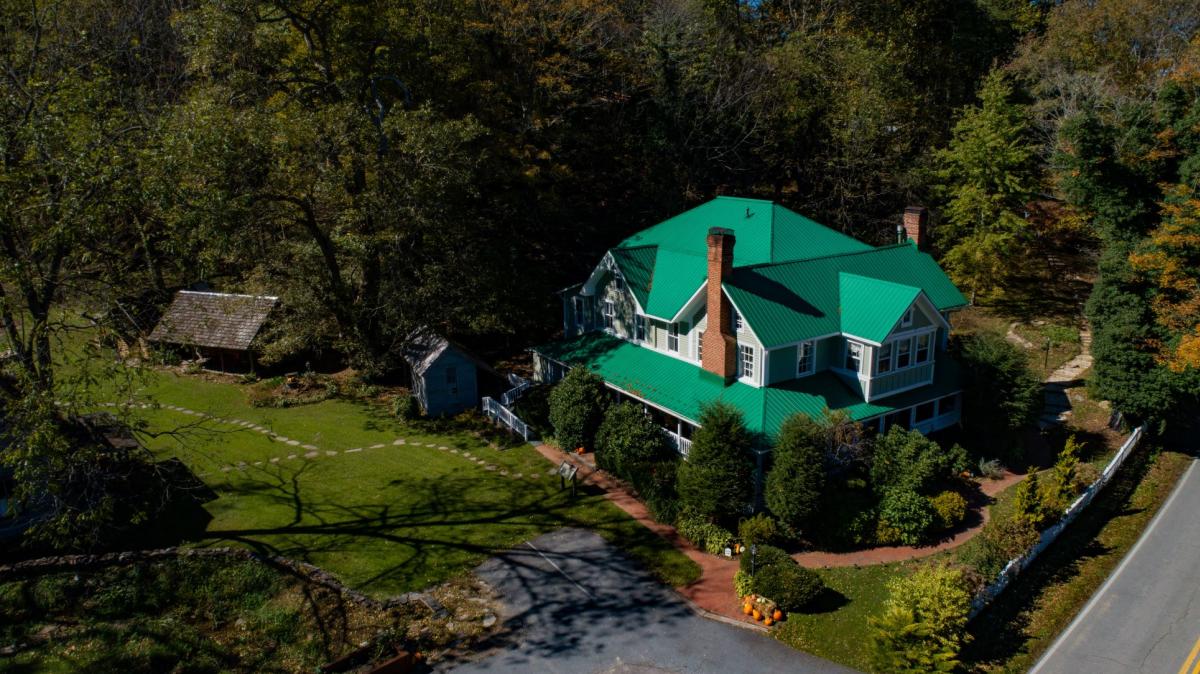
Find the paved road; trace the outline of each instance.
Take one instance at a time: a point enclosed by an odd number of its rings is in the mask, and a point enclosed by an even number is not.
[[[1200,671],[1200,471],[1193,462],[1169,499],[1135,547],[1030,674],[1086,673],[1090,674],[1163,673],[1195,674]]]
[[[517,549],[492,559],[477,568],[475,573],[504,595],[506,607],[502,635],[470,661],[444,664],[438,671],[497,674],[560,673],[625,673],[708,672],[726,674],[776,672],[851,674],[854,670],[793,650],[767,635],[697,616],[676,594],[648,577],[600,537],[587,531],[565,529],[538,538]]]

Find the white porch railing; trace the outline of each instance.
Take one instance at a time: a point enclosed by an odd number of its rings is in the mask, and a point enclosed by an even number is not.
[[[667,430],[663,429],[667,436],[669,444],[680,453],[683,457],[687,457],[691,449],[692,441],[674,432]]]
[[[528,425],[518,417],[505,406],[498,401],[486,396],[482,398],[482,409],[485,415],[501,423],[526,440],[530,438],[530,431]]]
[[[512,388],[502,393],[500,401],[502,405],[509,406],[516,402],[519,398],[533,383],[513,373],[509,373],[507,377],[508,381]]]

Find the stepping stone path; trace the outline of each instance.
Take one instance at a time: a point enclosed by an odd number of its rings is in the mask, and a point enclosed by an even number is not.
[[[321,456],[322,451],[318,446],[311,444],[303,444],[298,440],[275,433],[268,428],[246,420],[223,418],[175,405],[140,403],[129,406],[144,409],[160,408],[170,410],[183,414],[251,430],[267,436],[270,440],[306,450],[304,457],[309,459]],[[531,473],[527,476],[520,472],[510,474],[507,470],[503,469],[468,451],[434,443],[409,442],[406,438],[396,438],[390,444],[397,447],[406,445],[433,449],[458,455],[486,470],[513,479],[522,479],[526,477],[535,480],[542,478],[542,473]],[[278,464],[284,460],[293,460],[299,458],[299,454],[289,454],[285,457],[278,456],[256,461],[251,464],[241,460],[234,465],[226,465],[220,468],[221,473],[229,473],[236,469],[245,472],[251,465],[257,467],[269,464]],[[351,454],[360,453],[367,449],[382,449],[389,446],[385,443],[378,443],[365,448],[359,447],[343,450],[341,454]],[[323,450],[325,456],[332,457],[338,456],[339,452],[335,450]],[[99,403],[104,407],[117,407],[118,403]],[[545,475],[554,475],[557,469],[551,469]],[[205,477],[211,473],[198,473],[198,477]],[[55,402],[60,406],[65,403]]]

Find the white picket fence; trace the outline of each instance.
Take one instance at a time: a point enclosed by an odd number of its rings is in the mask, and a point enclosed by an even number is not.
[[[482,400],[482,410],[484,414],[504,425],[527,441],[530,437],[530,430],[528,425],[504,405],[490,397],[484,396]]]
[[[1144,432],[1144,426],[1139,426],[1132,433],[1096,480],[1065,510],[1062,519],[1044,531],[1038,541],[1029,551],[1009,561],[999,575],[997,579],[982,590],[973,600],[970,615],[973,618],[1006,589],[1008,585],[1046,549],[1055,541],[1058,537],[1094,499],[1099,492],[1110,482],[1113,476],[1140,441]]]

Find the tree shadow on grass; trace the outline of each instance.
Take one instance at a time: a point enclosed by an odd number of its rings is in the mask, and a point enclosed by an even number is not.
[[[806,614],[820,614],[831,613],[839,610],[849,604],[851,600],[840,592],[832,588],[826,587],[821,592],[812,602],[805,607],[801,613]]]
[[[449,575],[448,567],[463,565],[509,547],[533,535],[563,527],[590,528],[613,538],[626,537],[631,520],[615,509],[598,517],[588,501],[602,498],[602,491],[583,486],[573,500],[568,492],[548,491],[545,484],[498,478],[484,479],[469,472],[435,479],[415,479],[394,483],[402,498],[366,501],[362,498],[376,492],[348,493],[336,499],[314,495],[305,485],[304,474],[312,464],[308,462],[297,470],[275,467],[247,471],[234,491],[240,503],[257,503],[262,513],[279,513],[279,521],[257,526],[209,529],[191,539],[202,544],[241,544],[266,555],[280,555],[318,564],[332,555],[353,554],[360,570],[371,571],[352,580],[359,589],[370,592],[394,592],[421,589],[413,584],[424,577]],[[656,543],[637,538],[639,546]],[[326,570],[339,574],[337,564]]]

